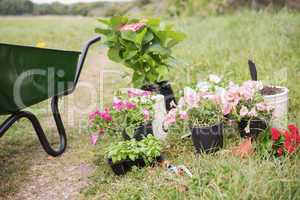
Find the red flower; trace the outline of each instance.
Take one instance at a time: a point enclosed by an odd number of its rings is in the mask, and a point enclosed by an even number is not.
[[[277,153],[278,157],[282,156],[283,154],[283,150],[280,146],[280,148],[278,148]]]
[[[300,144],[300,137],[299,132],[296,131],[296,129],[292,129],[291,133],[290,133],[287,131],[285,131],[284,137],[285,135],[285,140],[284,145],[288,152],[289,153],[291,154],[295,152],[299,146]],[[289,125],[289,129],[291,128]]]
[[[276,141],[280,138],[281,134],[278,129],[274,128],[272,128],[271,131],[272,136],[272,140]]]
[[[288,128],[292,134],[295,139],[296,137],[296,143],[299,144],[300,142],[300,135],[299,130],[295,125],[291,124],[290,125],[289,123]]]

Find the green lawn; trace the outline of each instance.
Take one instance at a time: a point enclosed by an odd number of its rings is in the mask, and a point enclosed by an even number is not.
[[[228,199],[300,199],[300,168],[299,153],[294,159],[287,159],[281,163],[271,160],[261,160],[257,154],[242,160],[231,155],[226,150],[240,141],[238,135],[227,127],[225,131],[225,150],[214,155],[207,155],[195,156],[191,141],[179,141],[180,133],[172,133],[165,143],[164,154],[173,164],[184,164],[189,167],[195,178],[178,177],[158,167],[139,170],[134,170],[123,177],[115,177],[103,158],[105,148],[111,139],[106,137],[95,148],[87,145],[87,130],[84,126],[80,130],[74,127],[69,131],[73,134],[70,143],[73,151],[77,152],[71,156],[78,156],[87,162],[94,163],[97,167],[95,174],[91,178],[91,184],[81,192],[77,199]],[[267,83],[287,85],[290,90],[290,98],[289,113],[290,121],[300,125],[300,92],[299,88],[300,80],[300,14],[283,11],[275,14],[265,12],[255,13],[245,11],[233,15],[202,18],[192,18],[183,20],[173,21],[179,29],[188,34],[187,40],[176,48],[175,53],[179,60],[178,66],[170,71],[170,78],[177,94],[184,86],[196,83],[197,79],[204,77],[210,73],[216,73],[222,75],[227,79],[239,82],[250,78],[247,65],[247,59],[251,58],[257,63],[259,79]],[[34,45],[40,41],[44,41],[48,47],[68,49],[79,49],[82,43],[92,35],[96,20],[88,18],[50,17],[35,18],[29,17],[19,18],[9,17],[0,19],[0,42],[10,42],[30,45]],[[21,171],[16,162],[24,160],[19,154],[24,150],[31,153],[38,150],[39,146],[31,134],[22,134],[29,129],[29,125],[20,123],[6,136],[0,140],[0,178],[7,186],[1,186],[0,191],[3,195],[18,192],[18,182],[14,180],[26,181],[27,171],[26,165]],[[47,105],[43,103],[35,107],[42,107]],[[8,158],[16,157],[16,161]],[[113,88],[112,84],[105,87]],[[75,147],[76,143],[80,148]]]

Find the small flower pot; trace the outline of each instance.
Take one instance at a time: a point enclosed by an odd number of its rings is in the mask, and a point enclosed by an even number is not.
[[[281,128],[283,128],[287,126],[288,100],[288,90],[286,87],[274,86],[265,86],[262,91],[262,96],[263,94],[264,99],[268,104],[274,108],[271,121],[272,127]]]
[[[223,147],[223,122],[221,122],[217,124],[209,127],[195,127],[191,128],[192,136],[192,140],[197,153],[203,153],[201,152],[208,153],[212,153],[217,151]]]
[[[141,89],[149,91],[155,92],[164,96],[165,100],[166,111],[167,110],[168,112],[171,108],[170,102],[171,103],[173,101],[176,103],[175,97],[171,86],[169,82],[167,81],[163,81],[155,84],[147,85],[143,86]]]
[[[109,158],[108,161],[107,161],[111,168],[114,173],[119,176],[121,175],[125,175],[127,172],[131,170],[133,166],[135,166],[139,168],[142,168],[146,166],[146,163],[143,158],[139,158],[134,161],[133,161],[129,159],[117,162],[118,163],[113,163],[111,158]],[[161,162],[164,159],[163,156],[158,156],[151,164],[150,162],[150,166],[155,166],[153,165],[157,162]]]
[[[264,120],[257,118],[256,119],[252,119],[249,123],[249,129],[248,133],[246,130],[248,125],[248,120],[244,119],[243,119],[238,123],[238,127],[241,137],[246,138],[246,137],[250,137],[254,139],[256,139],[259,134],[267,128],[267,122]]]
[[[152,122],[149,122],[149,123],[141,125],[136,128],[135,129],[133,138],[132,138],[127,134],[125,130],[122,133],[122,135],[125,140],[129,140],[134,138],[135,139],[138,141],[140,141],[147,137],[150,134],[154,135],[153,134]]]

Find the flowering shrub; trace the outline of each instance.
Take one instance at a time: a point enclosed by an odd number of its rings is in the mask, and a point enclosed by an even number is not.
[[[153,106],[155,99],[150,92],[132,88],[125,95],[120,92],[114,97],[111,107],[107,107],[102,111],[97,110],[94,112],[90,113],[89,118],[90,130],[94,133],[91,137],[91,141],[94,145],[96,143],[99,136],[105,134],[103,133],[120,134],[125,130],[128,134],[133,135],[134,131],[136,127],[148,122],[152,120],[154,113]]]
[[[172,26],[161,23],[159,19],[146,19],[148,20],[131,19],[121,16],[115,16],[110,19],[98,19],[106,27],[102,28],[96,28],[95,32],[105,35],[106,39],[105,43],[108,47],[108,57],[113,61],[121,63],[130,68],[134,71],[132,81],[135,87],[140,88],[144,85],[151,84],[162,81],[166,78],[169,68],[174,63],[174,59],[171,55],[171,48],[184,39],[186,37],[183,33],[174,31]]]
[[[260,150],[264,150],[262,152],[266,153],[270,153],[271,152],[275,157],[279,157],[291,154],[294,154],[299,149],[300,145],[300,135],[299,130],[295,125],[291,124],[288,125],[288,130],[273,128],[271,128],[271,131],[263,137],[262,138],[259,144],[259,146]]]
[[[165,126],[168,127],[171,125],[178,125],[187,124],[191,127],[204,127],[213,125],[221,121],[223,117],[221,103],[218,95],[212,92],[200,92],[191,88],[187,87],[184,90],[184,96],[179,99],[178,105],[171,109],[167,115],[165,119]]]

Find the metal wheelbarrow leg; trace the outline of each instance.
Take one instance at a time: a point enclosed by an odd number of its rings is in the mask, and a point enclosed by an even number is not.
[[[58,132],[59,136],[60,145],[58,150],[54,150],[49,143],[49,142],[43,130],[39,121],[36,116],[32,113],[27,111],[20,111],[16,113],[11,115],[0,127],[0,137],[2,137],[9,128],[16,122],[20,119],[22,118],[26,118],[31,122],[34,129],[43,148],[49,155],[54,156],[58,156],[62,154],[65,150],[67,145],[67,140],[64,127],[58,108],[58,97],[54,96],[52,99],[51,105],[53,116],[54,117]]]

